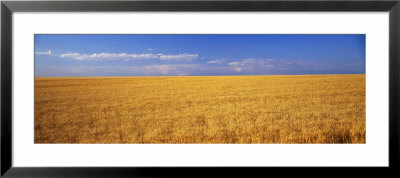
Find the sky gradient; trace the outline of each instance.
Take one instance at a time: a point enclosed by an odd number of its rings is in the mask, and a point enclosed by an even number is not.
[[[202,76],[225,75],[293,75],[316,74],[365,74],[365,35],[250,35],[207,35],[202,35],[35,35],[35,77],[87,76]]]

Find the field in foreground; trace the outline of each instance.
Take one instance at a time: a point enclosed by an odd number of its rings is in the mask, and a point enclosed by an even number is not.
[[[233,76],[189,77],[121,77],[55,78],[35,78],[35,143],[362,143],[366,143],[365,108],[365,75],[305,75],[303,76]]]

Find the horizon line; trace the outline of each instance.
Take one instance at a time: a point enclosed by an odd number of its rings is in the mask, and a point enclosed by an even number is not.
[[[96,77],[101,78],[105,78],[110,77],[108,78],[117,77],[214,77],[233,76],[300,76],[319,75],[366,75],[366,73],[348,73],[344,74],[342,73],[340,74],[282,74],[264,75],[180,75],[162,76],[158,75],[152,76],[34,76],[34,78],[68,78],[94,78]]]

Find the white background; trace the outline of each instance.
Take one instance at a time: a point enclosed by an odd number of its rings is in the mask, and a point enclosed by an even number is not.
[[[251,13],[247,12],[225,13],[195,13],[191,12],[177,13],[155,13],[144,12],[140,13],[14,13],[13,28],[13,166],[19,167],[26,166],[137,166],[388,166],[388,17],[388,13],[329,13],[325,12],[315,13]],[[205,34],[209,33],[218,34],[366,34],[366,115],[367,123],[366,144],[185,144],[34,144],[34,34],[44,34],[189,34]]]

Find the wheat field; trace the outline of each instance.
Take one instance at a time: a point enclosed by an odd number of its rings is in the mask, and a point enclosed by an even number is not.
[[[365,74],[354,74],[353,75],[243,76],[206,76],[164,77],[105,77],[35,78],[35,143],[181,143],[277,143],[281,144],[298,143],[366,143],[365,94]]]

